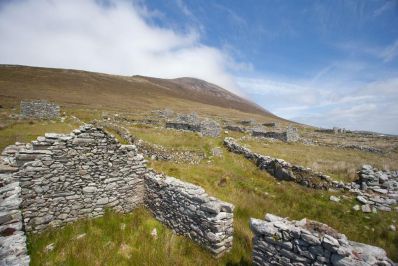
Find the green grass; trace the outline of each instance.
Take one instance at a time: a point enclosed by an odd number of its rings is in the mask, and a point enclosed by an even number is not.
[[[240,155],[233,154],[223,148],[223,157],[212,158],[209,153],[213,147],[222,147],[223,136],[216,138],[203,138],[194,133],[163,130],[151,127],[131,127],[131,132],[142,139],[171,148],[182,150],[193,150],[204,151],[209,157],[198,165],[187,165],[161,161],[150,161],[148,165],[158,171],[201,186],[211,195],[232,203],[236,206],[234,213],[234,244],[231,252],[218,260],[211,257],[210,253],[201,248],[187,238],[174,235],[170,230],[159,223],[145,210],[139,209],[125,215],[108,212],[101,218],[79,221],[60,229],[48,230],[41,234],[29,236],[29,248],[33,265],[249,265],[251,261],[251,242],[252,234],[248,225],[250,217],[262,218],[266,212],[296,220],[307,218],[325,223],[345,234],[349,239],[382,247],[387,251],[390,258],[398,261],[398,233],[387,230],[390,224],[397,224],[398,212],[371,214],[356,212],[351,209],[356,202],[352,195],[339,192],[316,191],[288,182],[279,182],[267,173],[256,168],[254,164]],[[8,131],[0,130],[0,134],[14,135],[20,132],[20,139],[30,139],[47,132],[53,131],[59,126],[59,130],[70,130],[57,124],[45,124],[41,123],[14,125]],[[314,152],[303,146],[278,143],[287,151],[291,148],[292,154],[299,154],[300,148],[305,153]],[[249,144],[253,150],[265,151],[261,143],[254,142]],[[343,198],[339,204],[329,200],[330,194],[335,194]],[[44,247],[51,243],[55,243],[56,249],[45,254]],[[153,228],[157,228],[159,237],[156,241],[149,234]],[[337,158],[333,153],[341,154],[348,151],[332,151],[331,161]],[[87,236],[79,240],[73,240],[74,237],[85,232]],[[231,136],[238,137],[242,134],[229,132]],[[126,224],[126,230],[119,229],[122,223]],[[365,157],[371,164],[375,158]],[[340,160],[346,160],[342,154]],[[320,157],[325,151],[320,151]],[[277,150],[277,144],[273,148]]]
[[[213,265],[217,264],[217,260],[211,257],[209,253],[185,237],[175,235],[172,231],[153,218],[147,210],[140,208],[128,214],[120,214],[108,211],[101,218],[82,220],[59,229],[48,230],[41,234],[29,235],[29,248],[31,255],[31,265]],[[54,242],[55,247],[53,251],[46,252],[46,246]],[[157,239],[151,236],[151,232],[155,227],[157,231]],[[86,234],[83,238],[76,239],[80,234]]]
[[[64,122],[56,121],[38,120],[34,120],[26,121],[14,123],[0,130],[0,150],[2,150],[9,145],[13,144],[16,142],[22,142],[26,143],[36,139],[37,137],[49,132],[58,133],[70,133],[74,129],[78,127],[79,125],[75,123],[68,120]]]

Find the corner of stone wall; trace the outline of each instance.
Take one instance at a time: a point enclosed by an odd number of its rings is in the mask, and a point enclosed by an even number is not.
[[[254,234],[253,241],[253,264],[256,265],[358,265],[395,265],[386,255],[386,252],[381,248],[351,241],[348,240],[345,235],[339,233],[328,225],[305,219],[298,221],[292,221],[267,213],[264,220],[251,218],[250,223],[250,227]]]
[[[30,258],[28,254],[26,243],[26,237],[23,228],[23,220],[20,208],[21,199],[20,195],[21,189],[18,181],[13,178],[13,173],[19,170],[17,168],[1,164],[0,167],[0,265],[14,266],[29,266]]]
[[[158,220],[170,227],[178,234],[184,235],[190,238],[208,250],[216,257],[220,257],[232,248],[233,234],[233,205],[219,200],[206,194],[203,188],[189,183],[184,182],[172,177],[166,176],[152,172],[148,172],[145,177],[146,194],[145,197],[145,204]]]

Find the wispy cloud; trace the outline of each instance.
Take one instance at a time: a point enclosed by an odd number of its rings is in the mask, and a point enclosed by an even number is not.
[[[168,78],[190,76],[204,79],[236,92],[238,88],[228,70],[239,65],[223,50],[202,44],[199,32],[193,29],[185,34],[171,28],[156,26],[149,22],[153,17],[162,15],[149,10],[142,4],[132,4],[127,1],[119,1],[111,0],[105,5],[98,1],[92,0],[82,1],[74,0],[66,1],[26,0],[3,3],[0,12],[0,63],[19,64],[53,67],[72,68],[127,75],[140,74]],[[188,16],[191,12],[184,6],[182,1],[177,1]]]
[[[338,65],[333,65],[333,69],[326,67],[322,74],[315,73],[314,77],[307,80],[291,80],[285,77],[278,77],[262,75],[261,78],[245,77],[238,80],[239,85],[260,104],[267,106],[269,110],[280,116],[300,122],[323,127],[339,126],[354,129],[363,129],[391,133],[398,133],[398,125],[395,121],[398,113],[398,73],[389,77],[383,76],[372,82],[361,81],[363,82],[348,81],[345,76],[337,74],[343,72]],[[355,76],[353,69],[362,69],[353,66],[350,74]],[[347,65],[342,63],[343,69]],[[334,82],[326,82],[331,79]],[[357,65],[353,63],[348,65]]]
[[[395,42],[384,49],[381,54],[382,59],[386,62],[392,61],[394,58],[398,56],[398,40],[395,40]]]

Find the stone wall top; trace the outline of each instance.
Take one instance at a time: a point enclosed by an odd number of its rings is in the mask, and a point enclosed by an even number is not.
[[[254,234],[253,243],[253,265],[357,265],[395,265],[387,256],[385,251],[381,248],[351,241],[349,241],[345,235],[338,232],[332,228],[325,224],[305,219],[298,221],[292,221],[267,213],[264,220],[254,219],[250,219],[250,226]]]

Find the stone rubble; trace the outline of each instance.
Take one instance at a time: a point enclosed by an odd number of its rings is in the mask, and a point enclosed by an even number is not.
[[[381,171],[369,165],[363,165],[361,169],[358,173],[359,177],[358,181],[351,184],[350,191],[357,194],[357,201],[362,204],[361,208],[363,212],[372,212],[373,209],[383,211],[391,211],[393,206],[398,203],[398,171]]]
[[[342,265],[346,266],[361,265],[380,265],[389,266],[395,265],[387,256],[385,251],[381,248],[351,241],[343,234],[338,233],[337,231],[325,224],[305,219],[298,221],[292,221],[270,214],[266,214],[264,220],[250,218],[250,227],[254,234],[253,241],[253,252],[252,256],[254,265],[320,265]]]

